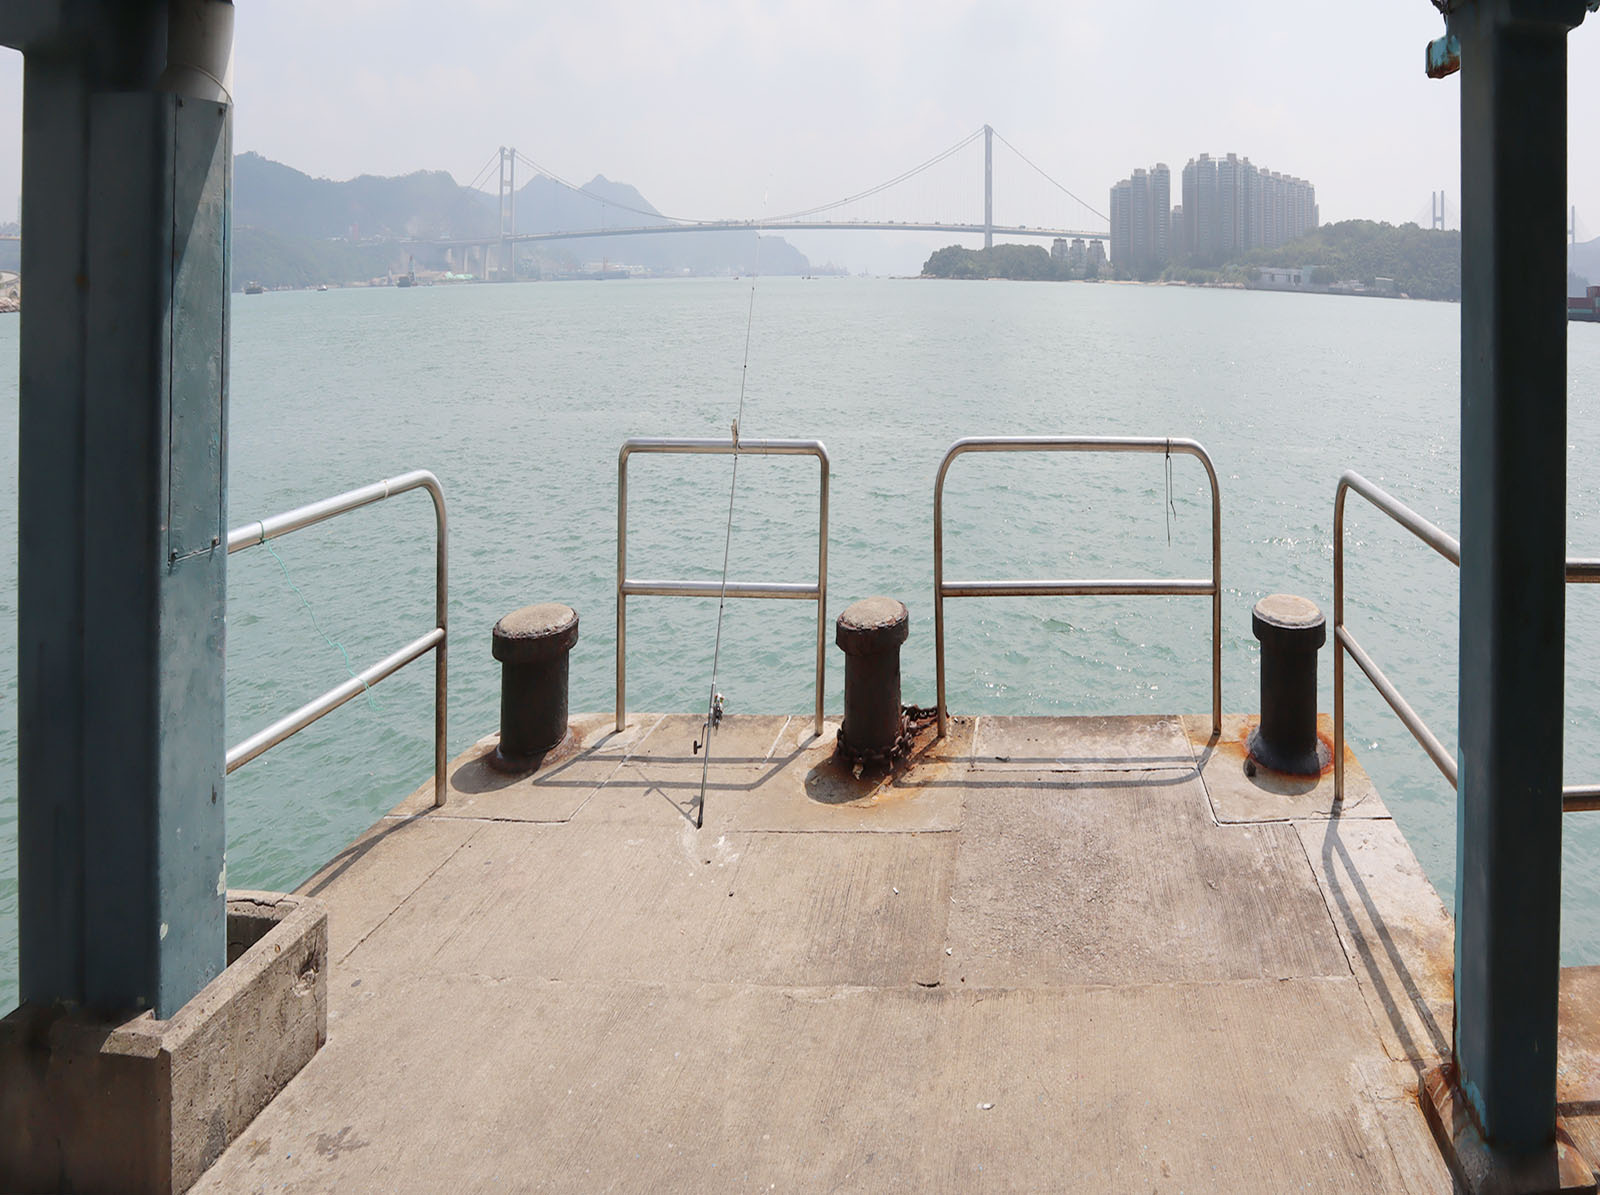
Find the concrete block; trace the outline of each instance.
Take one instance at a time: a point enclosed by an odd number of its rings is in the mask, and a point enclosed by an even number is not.
[[[1010,771],[1036,774],[1083,771],[1095,773],[1179,768],[1193,771],[1195,761],[1178,716],[1151,717],[1114,715],[1085,717],[984,716],[978,719],[972,751],[973,763],[988,772]]]
[[[181,1192],[187,1190],[325,1042],[327,1025],[327,918],[322,904],[309,898],[241,891],[228,895],[229,965],[169,1020],[157,1020],[148,1012],[117,1022],[79,1011],[23,1005],[0,1022],[0,1191],[55,1191]]]

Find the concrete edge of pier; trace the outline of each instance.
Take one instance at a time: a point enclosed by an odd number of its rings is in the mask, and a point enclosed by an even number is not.
[[[92,1190],[142,1192],[187,1190],[307,1063],[327,1039],[327,913],[320,901],[304,896],[239,890],[227,892],[229,964],[174,1016],[161,1021],[147,1011],[124,1021],[24,1004],[0,1021],[0,1188],[9,1191]]]

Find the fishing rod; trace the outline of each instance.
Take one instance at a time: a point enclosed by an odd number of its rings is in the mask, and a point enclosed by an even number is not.
[[[700,791],[695,824],[697,829],[703,828],[712,738],[723,718],[724,698],[717,688],[717,678],[723,617],[726,605],[732,526],[737,488],[740,425],[746,394],[755,297],[760,265],[760,233],[755,231],[754,267],[752,271],[737,412],[730,429],[732,445],[732,466],[721,579],[707,711],[702,727],[702,738],[694,742],[695,753],[704,750]],[[762,205],[764,214],[768,198],[765,192]]]

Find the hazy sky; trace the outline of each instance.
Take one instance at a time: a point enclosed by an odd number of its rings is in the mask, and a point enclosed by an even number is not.
[[[599,173],[635,184],[661,211],[698,218],[789,211],[870,186],[934,154],[986,122],[1103,212],[1109,186],[1136,166],[1232,151],[1316,183],[1323,218],[1425,219],[1431,190],[1458,188],[1458,84],[1423,77],[1423,47],[1443,26],[1428,0],[1351,0],[1331,5],[1249,0],[1200,5],[1184,0],[1115,4],[1097,0],[783,0],[738,4],[701,0],[529,4],[521,0],[239,0],[236,47],[236,145],[330,178],[441,167],[465,183],[502,143],[579,182]],[[1570,182],[1582,234],[1600,235],[1600,16],[1571,35],[1570,111],[1590,116],[1572,123]],[[1,56],[0,214],[11,219],[20,179],[20,56]],[[970,151],[942,185],[981,196],[981,157]],[[922,217],[927,197],[910,194],[897,218]]]

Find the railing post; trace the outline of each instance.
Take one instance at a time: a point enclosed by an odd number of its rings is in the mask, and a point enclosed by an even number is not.
[[[1333,540],[1333,640],[1334,736],[1334,801],[1337,806],[1344,800],[1345,766],[1344,761],[1345,741],[1344,708],[1344,649],[1341,637],[1344,619],[1343,534],[1344,513],[1347,488],[1342,478],[1335,497]]]
[[[434,508],[436,528],[435,630],[415,641],[226,751],[225,768],[229,774],[343,704],[361,690],[382,680],[426,652],[435,652],[434,783],[435,808],[447,802],[448,660],[448,515],[439,480],[428,470],[415,470],[231,529],[226,536],[225,551],[229,555],[415,489],[426,489]]]
[[[642,437],[625,440],[619,452],[618,479],[616,615],[617,619],[615,728],[620,733],[625,727],[626,600],[629,594],[690,597],[796,599],[816,601],[818,609],[815,654],[814,728],[817,735],[822,733],[824,712],[827,576],[831,460],[822,441],[777,439],[729,440]],[[635,453],[683,455],[814,456],[820,464],[818,574],[815,585],[762,582],[702,582],[628,579],[627,570],[628,458]]]
[[[831,462],[824,448],[819,453],[820,482],[817,622],[817,635],[815,669],[814,734],[822,735],[824,718],[824,681],[827,615],[827,577]]]
[[[430,474],[429,496],[435,508],[436,524],[436,568],[435,621],[443,635],[435,650],[434,789],[435,808],[442,808],[447,803],[448,725],[448,617],[449,595],[448,568],[448,519],[442,491]]]
[[[1220,489],[1214,465],[1203,446],[1191,439],[1089,436],[1081,437],[971,437],[956,441],[947,451],[936,474],[933,513],[935,658],[938,737],[943,739],[948,729],[945,646],[944,600],[947,596],[972,597],[1066,595],[1070,594],[1209,595],[1212,600],[1212,734],[1221,733],[1221,510]],[[944,578],[943,495],[949,467],[958,456],[971,452],[1064,452],[1163,453],[1170,458],[1174,451],[1197,459],[1206,472],[1211,494],[1212,526],[1211,558],[1212,568],[1209,580],[1146,580],[946,582]]]
[[[615,668],[615,731],[620,734],[625,728],[626,597],[624,590],[626,571],[627,505],[628,504],[627,469],[630,446],[625,443],[619,451],[618,473],[617,561]]]
[[[1564,214],[1567,152],[1567,33],[1583,19],[1585,0],[1455,0],[1447,27],[1460,44],[1462,210],[1460,703],[1454,1055],[1459,1087],[1489,1145],[1513,1155],[1549,1148],[1554,1140],[1561,872],[1564,621],[1566,362]]]

